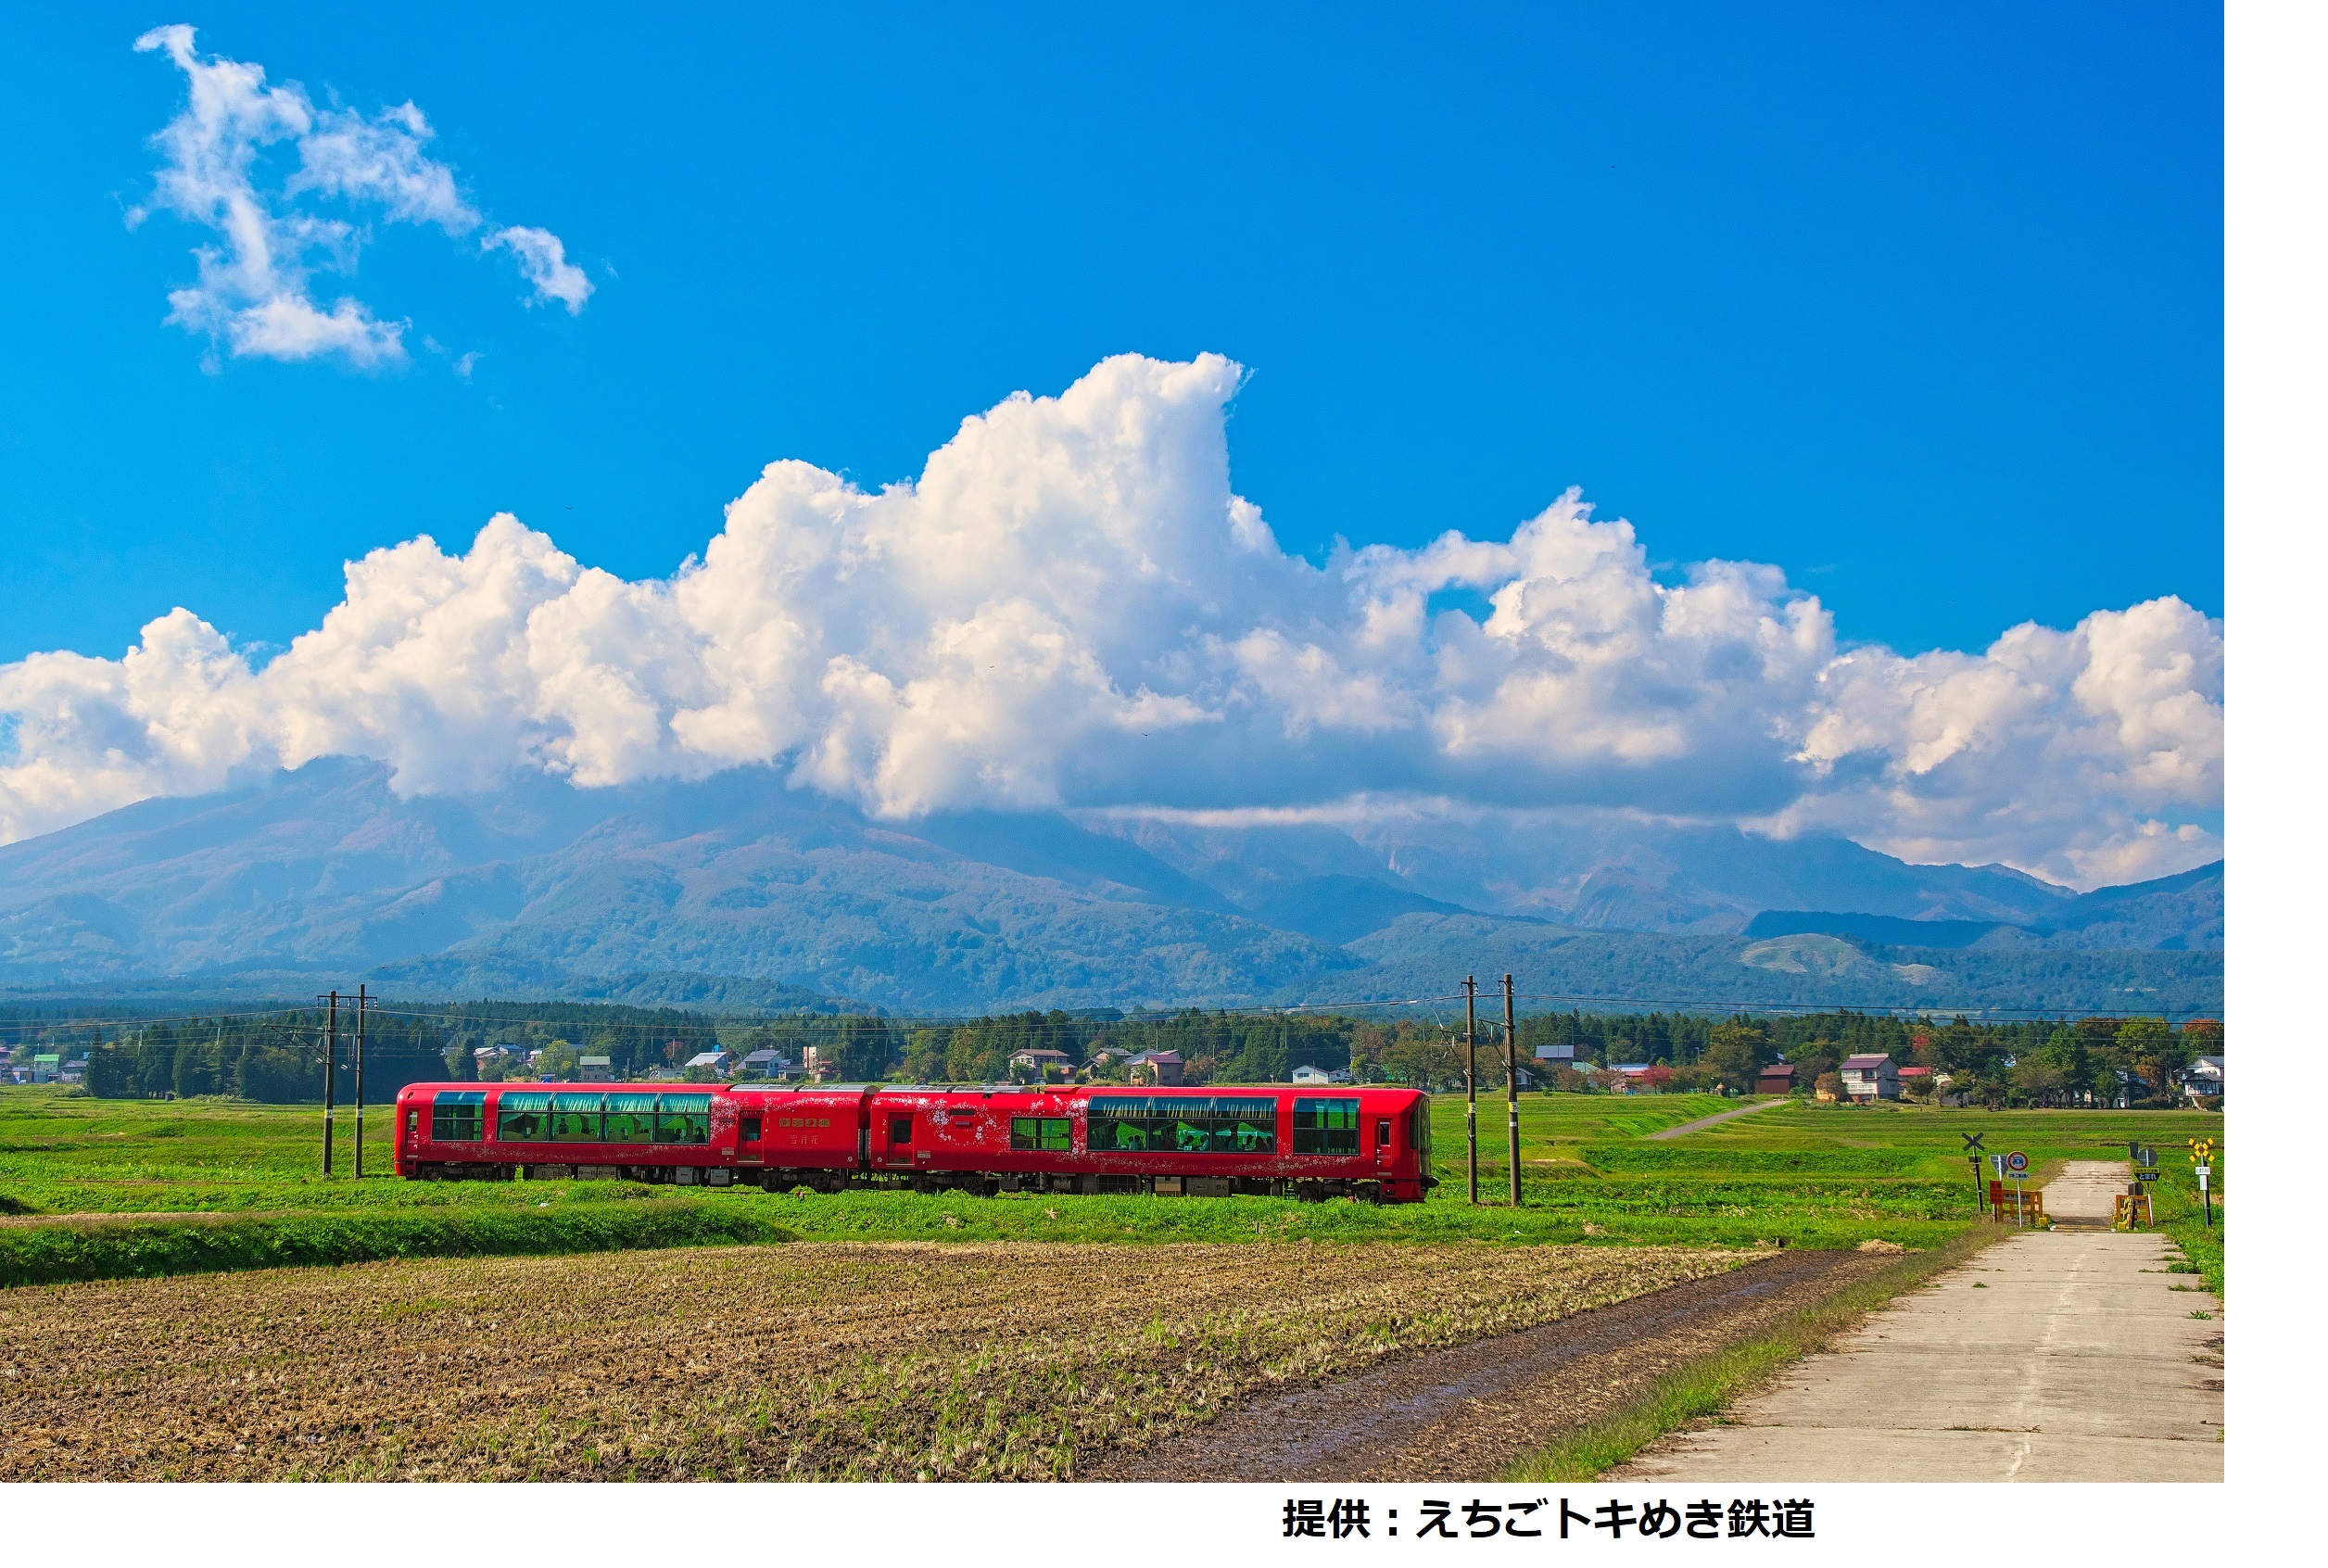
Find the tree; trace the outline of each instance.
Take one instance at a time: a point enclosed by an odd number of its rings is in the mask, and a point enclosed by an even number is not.
[[[2116,1035],[2116,1049],[2130,1069],[2148,1084],[2153,1097],[2171,1097],[2195,1055],[2187,1037],[2175,1032],[2163,1018],[2135,1018],[2121,1022]]]
[[[1719,1084],[1741,1094],[1752,1092],[1761,1067],[1773,1058],[1775,1054],[1767,1036],[1758,1027],[1733,1019],[1715,1028],[1710,1038],[1702,1061],[1713,1069]]]
[[[934,1028],[915,1031],[908,1038],[904,1065],[910,1081],[924,1082],[948,1080],[948,1064],[945,1035]]]
[[[546,1081],[571,1081],[578,1078],[580,1069],[580,1053],[565,1040],[554,1040],[542,1049],[540,1057],[535,1065],[540,1079]]]

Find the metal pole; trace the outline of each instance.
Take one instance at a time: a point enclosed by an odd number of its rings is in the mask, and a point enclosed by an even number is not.
[[[1475,1040],[1475,977],[1467,976],[1465,982],[1466,1016],[1466,1067],[1468,1177],[1468,1201],[1474,1206],[1479,1203],[1479,1192]]]
[[[355,1055],[355,1140],[353,1171],[356,1180],[363,1178],[363,1140],[364,1132],[366,1015],[370,1003],[365,987],[360,983],[356,1026]]]
[[[1508,972],[1503,979],[1507,1080],[1508,1152],[1510,1173],[1510,1202],[1515,1208],[1522,1205],[1522,1191],[1516,1056],[1516,1036],[1513,978]]]
[[[324,1108],[323,1144],[323,1173],[327,1176],[333,1175],[335,1104],[336,1013],[337,994],[335,990],[327,994],[327,1048],[323,1077]]]

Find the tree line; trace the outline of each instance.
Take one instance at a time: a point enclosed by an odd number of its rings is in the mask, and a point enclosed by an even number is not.
[[[367,1094],[386,1101],[408,1081],[577,1079],[582,1056],[604,1056],[617,1080],[677,1069],[702,1052],[770,1050],[797,1067],[814,1046],[827,1077],[989,1083],[1035,1076],[1011,1058],[1030,1050],[1057,1051],[1075,1076],[1120,1081],[1127,1056],[1162,1050],[1179,1055],[1184,1083],[1285,1082],[1298,1067],[1347,1071],[1354,1080],[1450,1090],[1466,1081],[1460,1018],[1204,1011],[1123,1015],[1031,1010],[943,1023],[811,1013],[740,1020],[678,1009],[577,1003],[465,1003],[399,1006],[366,1018]],[[1804,1092],[1833,1076],[1846,1056],[1874,1052],[1951,1077],[1950,1090],[1984,1103],[2047,1105],[2170,1095],[2196,1056],[2221,1053],[2220,1021],[2134,1018],[1987,1022],[1840,1010],[1814,1015],[1568,1012],[1521,1017],[1515,1043],[1521,1069],[1535,1087],[1584,1091],[1610,1085],[1583,1068],[1647,1064],[1646,1088],[1751,1091],[1763,1068],[1783,1059]],[[316,1010],[86,1026],[32,1023],[14,1029],[19,1056],[34,1047],[87,1055],[89,1092],[106,1097],[221,1094],[285,1104],[322,1098],[325,1013]],[[1500,1091],[1505,1072],[1500,1020],[1481,1017],[1475,1065],[1479,1086]],[[341,1011],[340,1073],[353,1069],[353,1010]],[[1540,1060],[1537,1048],[1563,1046],[1565,1060]]]

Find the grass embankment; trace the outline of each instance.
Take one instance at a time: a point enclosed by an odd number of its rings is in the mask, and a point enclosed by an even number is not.
[[[792,1238],[760,1215],[691,1201],[630,1204],[567,1205],[538,1210],[221,1217],[193,1216],[171,1220],[78,1220],[51,1224],[0,1228],[0,1287],[417,1258],[537,1255],[778,1242]]]
[[[1700,1418],[1713,1415],[1764,1384],[1787,1365],[1828,1347],[1832,1339],[1871,1311],[2010,1233],[2000,1229],[1974,1227],[1930,1250],[1908,1253],[1882,1271],[1839,1290],[1835,1295],[1749,1339],[1673,1369],[1630,1402],[1510,1468],[1503,1478],[1508,1481],[1568,1482],[1592,1479],[1625,1462],[1650,1444]]]
[[[2159,1230],[2172,1239],[2184,1253],[2184,1262],[2170,1266],[2174,1271],[2199,1273],[2208,1290],[2219,1299],[2224,1299],[2224,1246],[2225,1209],[2220,1182],[2224,1166],[2219,1146],[2212,1165],[2211,1224],[2203,1212],[2200,1195],[2189,1165],[2161,1148],[2161,1179],[2154,1184],[2153,1204]]]

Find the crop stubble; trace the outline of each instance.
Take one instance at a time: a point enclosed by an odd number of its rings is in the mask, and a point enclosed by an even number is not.
[[[18,1289],[0,1297],[0,1479],[538,1478],[1044,1479],[1071,1477],[1107,1453],[1152,1445],[1253,1394],[1352,1373],[1402,1355],[1525,1328],[1736,1266],[1752,1254],[1679,1248],[968,1245],[892,1243],[435,1260]]]

